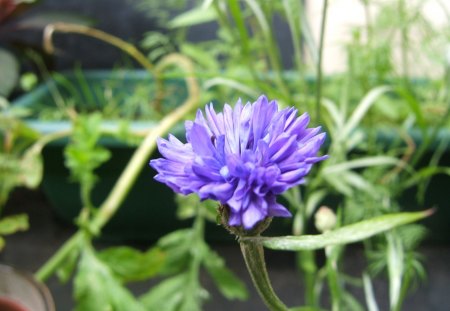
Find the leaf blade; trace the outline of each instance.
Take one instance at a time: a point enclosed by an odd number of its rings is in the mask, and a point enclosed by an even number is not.
[[[433,210],[426,210],[418,212],[407,212],[384,215],[333,230],[322,234],[316,235],[291,236],[279,237],[247,238],[254,240],[259,240],[267,248],[278,250],[288,250],[292,251],[305,250],[311,250],[324,248],[328,246],[346,244],[357,242],[365,239],[398,226],[416,221],[426,217],[432,214]]]

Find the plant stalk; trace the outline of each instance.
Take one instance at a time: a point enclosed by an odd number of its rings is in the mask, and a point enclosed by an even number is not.
[[[260,243],[249,240],[244,241],[240,241],[240,246],[242,254],[254,285],[258,291],[259,294],[268,308],[273,311],[285,311],[289,310],[285,304],[280,300],[273,290],[266,267],[264,256],[264,251],[263,247]]]
[[[325,33],[326,21],[328,5],[328,0],[324,0],[321,23],[320,32],[319,49],[316,74],[317,74],[317,78],[316,101],[316,122],[320,124],[320,111],[322,92],[322,70],[323,54],[323,50]]]
[[[97,29],[83,25],[60,22],[47,25],[44,30],[43,41],[44,49],[49,53],[53,53],[55,50],[52,39],[54,32],[71,33],[75,33],[80,34],[98,39],[118,48],[126,53],[139,63],[142,67],[148,71],[150,75],[155,76],[157,93],[154,105],[155,110],[161,111],[161,106],[160,102],[162,97],[161,95],[163,87],[162,81],[157,73],[156,66],[151,63],[146,56],[133,45],[115,36]]]
[[[82,240],[84,239],[85,231],[79,230],[67,241],[59,249],[35,274],[35,277],[38,281],[43,282],[48,279],[73,250],[78,247]]]
[[[147,162],[150,155],[156,147],[156,142],[157,138],[163,135],[168,131],[192,109],[195,107],[199,99],[199,87],[193,75],[193,69],[189,60],[182,56],[177,54],[172,54],[165,57],[161,62],[157,70],[161,70],[169,65],[176,64],[185,69],[187,73],[186,82],[188,87],[189,97],[185,102],[171,113],[161,120],[156,128],[150,131],[144,140],[135,152],[124,170],[104,202],[99,208],[98,212],[89,224],[90,231],[95,233],[100,232],[103,227],[112,217],[118,210],[139,174],[144,163]],[[73,236],[38,270],[36,274],[39,280],[44,281],[52,274],[75,246],[83,233],[81,229]]]

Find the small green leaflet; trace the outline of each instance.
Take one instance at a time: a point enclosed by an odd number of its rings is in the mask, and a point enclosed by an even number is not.
[[[398,226],[413,222],[424,218],[433,214],[433,209],[417,212],[411,212],[397,213],[385,215],[366,220],[317,235],[290,236],[280,237],[243,238],[243,241],[248,240],[259,241],[267,248],[278,250],[287,250],[292,251],[320,249],[333,245],[347,244],[357,242],[373,236],[382,232],[387,231]]]

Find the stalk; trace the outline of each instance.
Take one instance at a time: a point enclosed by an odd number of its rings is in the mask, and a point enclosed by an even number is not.
[[[264,250],[262,245],[251,240],[244,241],[240,241],[240,246],[242,254],[254,285],[258,291],[259,294],[268,308],[272,311],[285,311],[289,310],[285,304],[281,301],[274,291],[271,284],[266,267],[264,256]]]
[[[326,19],[328,4],[328,0],[324,0],[321,23],[320,32],[319,50],[318,57],[316,73],[317,71],[317,78],[316,101],[316,122],[320,124],[320,108],[322,93],[322,69],[323,51],[324,39],[325,35]]]
[[[298,268],[302,271],[304,279],[305,291],[305,306],[314,308],[318,306],[318,300],[316,295],[316,291],[317,267],[315,260],[315,252],[311,250],[306,250],[297,252],[297,264]]]
[[[156,146],[156,139],[164,134],[168,131],[192,109],[196,106],[199,98],[199,89],[196,81],[193,75],[193,69],[189,60],[182,56],[177,54],[172,54],[165,57],[156,69],[161,70],[169,65],[174,64],[178,65],[187,71],[186,83],[188,87],[189,95],[188,99],[180,106],[171,113],[161,120],[157,127],[149,132],[144,140],[135,152],[106,199],[99,209],[92,220],[87,224],[90,232],[95,233],[100,232],[103,227],[113,216],[117,211],[131,188],[141,170],[142,166],[147,162],[150,155],[154,150]],[[37,271],[36,275],[39,280],[44,281],[50,276],[65,259],[70,252],[78,245],[78,242],[85,229],[80,229]]]
[[[304,5],[300,2],[295,2],[297,6],[292,5],[293,1],[283,0],[283,6],[286,16],[287,20],[290,30],[294,51],[294,59],[297,70],[300,80],[302,80],[303,76],[303,70],[302,61],[303,63],[302,46],[301,42],[302,40],[302,34],[301,23],[297,22],[302,18],[301,13],[302,9],[301,6]]]

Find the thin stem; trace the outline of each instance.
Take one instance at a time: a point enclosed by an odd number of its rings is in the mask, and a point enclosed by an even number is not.
[[[294,59],[298,74],[300,79],[304,78],[303,77],[303,66],[302,43],[302,33],[301,24],[297,21],[302,18],[301,14],[302,10],[302,1],[295,1],[283,0],[283,7],[285,12],[291,35],[293,45],[294,49]]]
[[[277,87],[281,93],[288,102],[290,101],[289,91],[285,84],[282,74],[283,70],[280,59],[280,56],[278,46],[272,31],[273,27],[263,10],[264,6],[260,6],[257,1],[253,0],[245,0],[256,17],[260,26],[264,40],[269,61],[271,67],[274,73],[275,81]],[[272,5],[269,2],[261,4]],[[271,11],[266,9],[266,11]]]
[[[402,69],[403,81],[407,84],[409,73],[408,66],[409,68],[408,55],[408,49],[409,41],[408,32],[409,34],[408,25],[408,20],[407,13],[406,4],[404,0],[399,0],[398,4],[399,6],[398,8],[400,16],[401,24],[401,63]]]
[[[64,244],[36,273],[35,274],[36,279],[43,282],[49,278],[60,265],[75,248],[78,247],[82,240],[84,239],[85,231],[79,230],[67,241]]]
[[[125,198],[138,175],[143,165],[147,160],[155,148],[157,139],[168,131],[192,109],[194,108],[198,101],[199,97],[199,89],[196,81],[193,75],[193,69],[187,59],[177,54],[172,54],[163,59],[157,70],[161,70],[171,64],[177,64],[185,68],[187,72],[186,80],[189,92],[189,97],[182,106],[179,107],[160,121],[158,127],[151,131],[144,140],[141,145],[136,151],[103,204],[102,204],[98,213],[92,222],[92,227],[99,230],[104,226],[115,213]]]
[[[174,54],[170,54],[163,59],[156,70],[161,70],[171,64],[176,64],[184,68],[187,72],[186,82],[188,86],[189,97],[185,102],[171,113],[161,120],[157,127],[149,132],[144,140],[135,152],[124,170],[106,199],[99,209],[93,220],[88,224],[90,232],[96,233],[101,231],[102,227],[106,224],[117,211],[121,205],[141,170],[144,163],[146,163],[150,155],[156,147],[156,139],[163,135],[188,113],[192,109],[196,106],[199,98],[199,88],[193,74],[193,69],[189,60],[180,55]],[[41,282],[48,278],[76,245],[82,230],[79,230],[76,234],[69,239],[44,265],[37,273]]]
[[[316,292],[317,266],[315,260],[315,252],[311,250],[301,251],[297,252],[297,265],[303,274],[305,287],[305,302],[306,306],[311,307],[318,307],[318,301]]]
[[[319,49],[317,65],[317,78],[316,101],[316,122],[320,124],[320,109],[322,93],[322,69],[323,53],[323,49],[325,33],[326,19],[328,4],[328,0],[324,0],[320,30]]]
[[[257,79],[256,71],[254,67],[254,63],[250,56],[249,37],[244,21],[241,10],[239,6],[239,0],[228,0],[228,4],[230,9],[231,16],[233,17],[235,23],[238,30],[240,41],[240,45],[242,49],[243,56],[247,63],[251,74],[254,79]]]
[[[161,95],[163,87],[162,81],[158,76],[154,66],[143,53],[138,50],[135,46],[125,41],[120,38],[94,28],[83,25],[59,22],[57,23],[47,25],[44,30],[44,48],[48,53],[52,53],[55,51],[52,38],[55,31],[65,33],[76,33],[95,38],[105,42],[120,49],[129,55],[134,59],[152,75],[156,78],[156,99],[154,105],[155,110],[161,111],[161,107],[160,102],[162,97]]]
[[[92,37],[108,43],[124,51],[132,57],[141,65],[153,75],[155,67],[152,63],[150,63],[146,56],[139,51],[135,46],[117,37],[97,29],[83,25],[66,23],[61,22],[59,23],[49,24],[44,31],[44,49],[50,53],[54,53],[54,47],[52,41],[52,36],[55,31],[65,33],[77,33]]]
[[[338,276],[339,278],[337,266],[338,248],[334,246],[325,248],[327,258],[326,269],[327,272],[328,286],[330,290],[332,303],[332,311],[339,311],[340,307],[340,301],[341,293]]]
[[[273,289],[268,274],[265,263],[263,246],[257,242],[249,240],[244,241],[240,241],[241,252],[242,252],[246,265],[252,279],[254,285],[257,289],[260,296],[268,308],[273,311],[285,311],[289,310],[285,304],[278,298]]]

